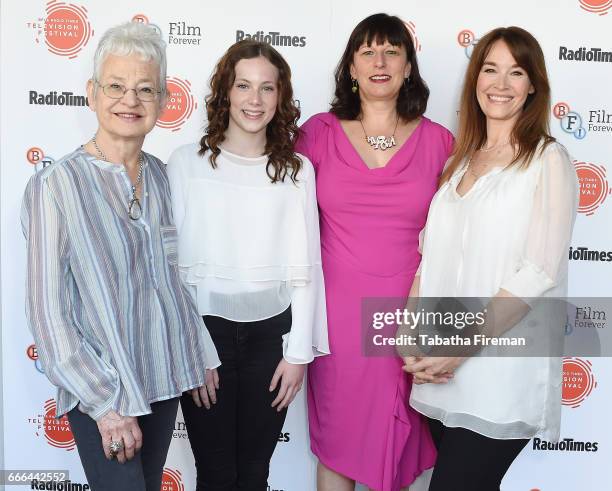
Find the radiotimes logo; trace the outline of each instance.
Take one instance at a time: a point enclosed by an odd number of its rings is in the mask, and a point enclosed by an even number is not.
[[[416,31],[416,25],[411,21],[404,21],[404,24],[412,38],[413,43],[415,48],[415,51],[421,51],[422,47],[422,46],[417,36]]]
[[[28,418],[28,422],[36,427],[36,436],[43,434],[46,441],[51,446],[69,451],[73,450],[76,444],[67,418],[64,414],[60,419],[55,419],[56,409],[56,404],[53,399],[49,399],[44,404],[44,409],[43,413],[31,418]]]
[[[612,262],[612,251],[600,250],[590,250],[589,248],[581,246],[576,247],[570,245],[568,259],[575,261]]]
[[[182,476],[181,472],[175,469],[165,468],[164,469],[162,477],[161,491],[184,491],[184,485],[182,481]]]
[[[259,30],[253,33],[250,33],[244,30],[236,30],[235,37],[236,42],[246,39],[263,42],[271,45],[275,47],[281,46],[294,47],[305,47],[307,43],[306,36],[302,36],[290,34],[282,33],[278,31],[272,31],[266,32],[262,30]]]
[[[42,374],[44,374],[44,369],[43,369],[39,358],[38,355],[37,349],[35,344],[31,344],[26,350],[26,354],[28,358],[34,362],[34,366],[37,371]]]
[[[612,51],[605,51],[600,48],[591,47],[587,49],[586,47],[575,47],[560,46],[559,49],[558,59],[562,61],[596,62],[597,63],[612,63]]]
[[[579,407],[598,385],[594,377],[592,369],[592,365],[590,361],[575,357],[568,357],[563,360],[562,404],[574,408]]]
[[[578,212],[589,216],[594,214],[597,209],[603,205],[612,190],[609,185],[606,174],[607,172],[605,166],[579,161],[574,161],[574,165],[578,179],[580,192],[579,201]]]
[[[187,80],[174,77],[168,77],[166,82],[167,90],[167,97],[165,106],[156,124],[159,128],[169,129],[173,131],[178,131],[189,118],[194,110],[197,109],[197,104],[191,92],[191,83]]]
[[[599,442],[593,441],[578,441],[571,438],[564,438],[557,442],[550,442],[537,437],[534,437],[532,441],[532,450],[549,451],[585,452],[597,452],[599,449]]]
[[[457,36],[457,40],[458,44],[462,47],[467,58],[470,59],[473,51],[480,38],[477,38],[474,33],[474,32],[468,29],[464,29],[459,32]]]
[[[607,14],[609,9],[612,8],[612,0],[579,0],[579,4],[582,9],[589,12],[598,14],[598,15],[602,16]]]
[[[88,100],[86,96],[82,95],[76,95],[70,91],[51,91],[46,93],[38,92],[34,90],[29,90],[29,104],[34,105],[70,106],[84,107],[88,106]]]
[[[94,33],[89,22],[86,7],[52,0],[47,3],[45,16],[26,24],[31,29],[35,32],[35,41],[40,44],[44,43],[51,53],[71,59],[75,58],[87,44]]]
[[[52,164],[55,162],[55,159],[45,154],[43,150],[39,147],[30,147],[26,152],[26,159],[34,168],[35,173]]]

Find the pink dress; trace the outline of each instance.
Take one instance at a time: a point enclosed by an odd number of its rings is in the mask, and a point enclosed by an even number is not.
[[[407,404],[412,382],[401,369],[400,357],[364,357],[361,345],[361,298],[366,297],[407,297],[415,273],[419,264],[418,235],[425,224],[429,205],[437,186],[437,180],[452,147],[452,135],[444,128],[424,117],[410,137],[384,168],[369,169],[350,142],[336,117],[328,112],[312,116],[304,125],[296,150],[307,156],[315,166],[320,219],[322,258],[326,292],[329,336],[331,355],[315,359],[308,368],[308,402],[311,449],[324,465],[377,491],[395,491],[410,484],[423,470],[433,466],[436,455],[425,421]]]

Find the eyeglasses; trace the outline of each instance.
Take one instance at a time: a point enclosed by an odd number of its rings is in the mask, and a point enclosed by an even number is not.
[[[133,90],[140,101],[145,102],[155,101],[161,92],[153,87],[145,86],[137,88],[131,88],[129,89],[118,83],[110,83],[106,85],[101,85],[97,80],[96,82],[102,89],[104,94],[109,97],[115,99],[121,99],[128,91]]]

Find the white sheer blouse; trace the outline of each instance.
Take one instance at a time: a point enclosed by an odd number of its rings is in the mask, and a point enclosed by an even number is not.
[[[310,161],[302,155],[303,167],[294,184],[288,176],[284,181],[272,184],[266,172],[267,157],[245,158],[223,150],[217,159],[217,169],[212,168],[207,155],[198,156],[199,145],[193,144],[178,148],[167,162],[172,195],[173,211],[179,238],[179,266],[185,282],[191,286],[201,315],[213,315],[240,322],[263,320],[281,313],[291,305],[292,313],[292,329],[284,338],[284,358],[291,363],[309,363],[316,356],[329,353],[327,330],[325,295],[322,270],[314,169]]]
[[[432,200],[426,226],[423,233],[419,296],[424,297],[491,297],[503,289],[518,297],[565,297],[567,293],[568,249],[578,204],[578,185],[575,170],[565,148],[554,142],[534,159],[526,170],[515,167],[504,170],[497,168],[480,178],[463,197],[455,191],[467,168],[464,164],[439,190]],[[559,439],[562,370],[560,358],[501,358],[476,356],[468,359],[457,370],[454,379],[444,385],[426,384],[413,386],[410,402],[415,409],[452,427],[461,426],[493,438],[529,438],[539,433],[552,440]]]

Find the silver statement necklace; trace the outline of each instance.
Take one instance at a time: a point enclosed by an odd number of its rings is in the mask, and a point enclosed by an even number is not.
[[[399,114],[396,121],[395,127],[391,136],[389,137],[383,135],[375,136],[368,136],[361,118],[359,120],[367,143],[371,146],[376,150],[384,151],[389,148],[396,146],[396,142],[394,136],[397,129],[398,124],[399,120]]]
[[[141,183],[143,174],[144,162],[143,152],[140,152],[138,163],[138,172],[136,182],[131,184],[131,191],[132,197],[128,205],[128,215],[130,219],[137,220],[141,218],[142,214],[142,206],[136,194],[137,187]],[[95,134],[91,140],[99,156],[102,160],[109,161],[109,160],[99,147],[96,141]]]

